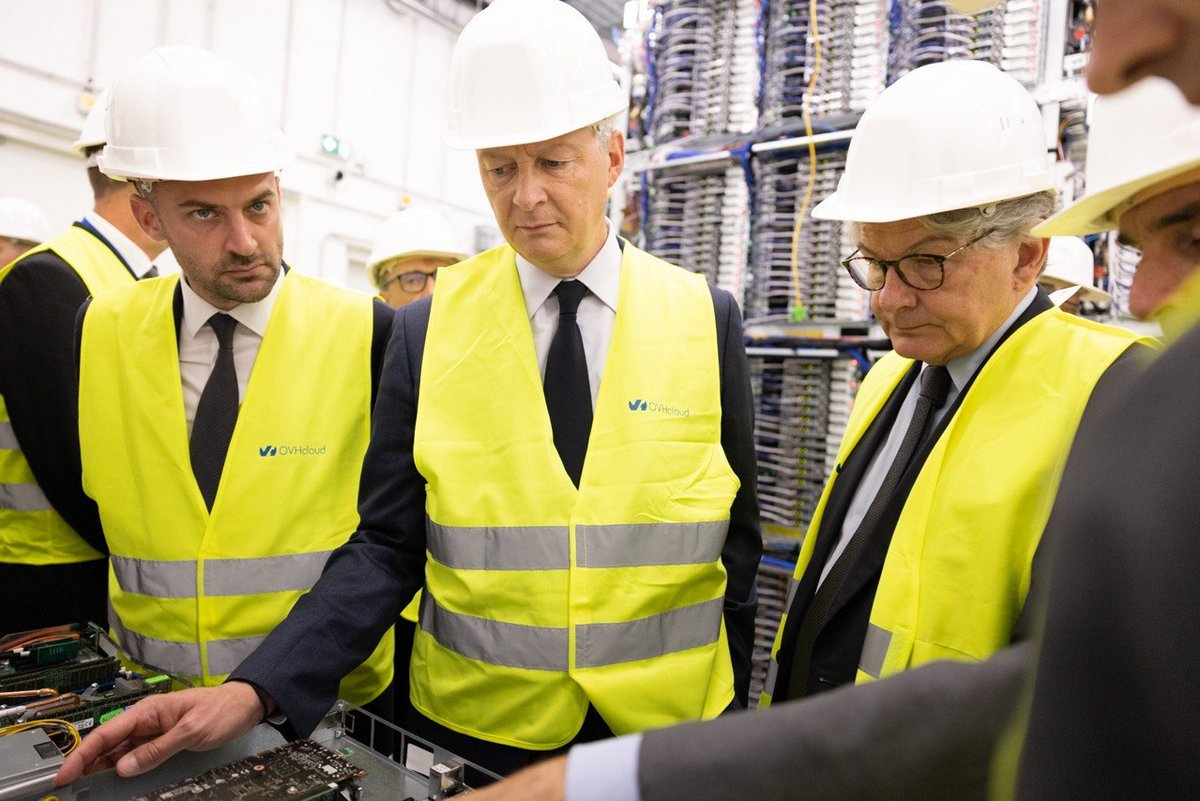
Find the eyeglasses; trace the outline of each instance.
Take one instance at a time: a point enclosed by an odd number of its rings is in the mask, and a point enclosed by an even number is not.
[[[975,238],[944,256],[928,254],[910,254],[895,260],[881,260],[855,254],[841,262],[857,285],[869,291],[878,291],[884,287],[887,269],[891,268],[904,283],[915,290],[926,291],[938,289],[944,282],[944,264],[949,259],[993,233],[996,229],[990,228]]]
[[[436,280],[436,270],[432,273],[428,273],[417,271],[402,273],[392,276],[383,282],[379,289],[382,289],[394,281],[398,281],[401,288],[405,291],[411,293],[422,292],[429,280]]]

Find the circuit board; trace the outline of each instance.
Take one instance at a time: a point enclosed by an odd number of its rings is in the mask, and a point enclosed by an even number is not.
[[[311,740],[306,739],[287,743],[278,747],[134,797],[128,801],[177,801],[186,797],[189,801],[276,801],[280,799],[294,799],[298,801],[329,801],[340,798],[354,801],[359,798],[359,788],[356,780],[365,776],[366,772],[340,755],[321,746]]]
[[[64,626],[10,635],[0,638],[0,692],[7,692],[43,688],[65,691],[111,682],[117,677],[120,667],[117,657],[105,654],[98,643],[99,631],[93,627]]]
[[[101,685],[94,685],[79,692],[65,693],[56,698],[25,700],[26,710],[18,721],[28,721],[46,719],[64,720],[75,725],[82,736],[88,734],[92,728],[101,724],[148,695],[166,693],[171,690],[171,679],[166,673],[144,677],[121,675],[111,682]],[[0,718],[5,717],[0,706]]]

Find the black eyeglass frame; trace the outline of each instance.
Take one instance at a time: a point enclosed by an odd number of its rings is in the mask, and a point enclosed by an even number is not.
[[[390,277],[380,285],[380,291],[394,281],[399,281],[400,288],[409,293],[414,294],[423,291],[427,285],[429,280],[436,280],[436,276],[437,270],[431,273],[427,273],[420,271],[412,271],[403,273],[399,273]],[[405,279],[409,279],[411,284],[413,276],[420,276],[422,279],[420,286],[415,288],[410,288],[405,285]]]
[[[861,249],[857,249],[852,255],[841,261],[842,266],[846,269],[855,284],[867,291],[878,291],[883,289],[886,283],[886,276],[889,268],[909,287],[918,291],[933,291],[944,285],[945,273],[945,262],[995,232],[996,228],[988,228],[978,236],[946,255],[919,253],[907,254],[895,260],[883,260],[861,255]],[[934,286],[917,286],[906,277],[900,265],[906,260],[915,258],[929,259],[937,263],[939,268],[939,278]],[[882,277],[878,287],[872,287],[858,277],[855,270],[851,265],[855,261],[864,261],[880,267]]]

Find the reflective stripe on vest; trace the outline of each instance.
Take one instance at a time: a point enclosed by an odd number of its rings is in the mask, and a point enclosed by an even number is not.
[[[0,450],[16,450],[20,447],[10,421],[0,421]]]
[[[242,559],[212,559],[204,561],[204,594],[208,596],[243,596],[247,588],[252,586],[258,592],[278,592],[308,589],[317,581],[332,551]],[[195,596],[197,584],[197,563],[193,560],[165,561],[113,556],[111,560],[113,574],[124,592],[164,598],[187,598]]]
[[[579,525],[576,530],[579,566],[596,568],[709,563],[720,557],[728,529],[728,520],[703,522],[596,525]],[[525,570],[565,570],[570,566],[569,527],[450,527],[429,521],[427,525],[427,547],[433,557],[446,566],[461,569]]]
[[[1121,353],[1137,342],[1153,347],[1153,341],[1119,328],[1098,324],[1052,309],[1035,316],[1011,334],[983,366],[919,472],[895,527],[875,595],[856,679],[863,682],[939,659],[983,660],[1010,642],[1013,626],[1023,606],[1029,583],[1031,562],[1055,497],[1060,474],[1081,416],[1098,379]],[[891,352],[876,363],[862,383],[837,459],[842,465],[910,367],[912,362]],[[802,577],[811,558],[835,473],[826,486],[799,556],[795,577]],[[759,706],[768,706],[776,690],[772,675]],[[787,619],[785,614],[771,654],[776,659]]]
[[[623,252],[619,297],[608,360],[595,406],[589,447],[578,490],[567,476],[553,444],[538,365],[512,249],[499,247],[440,273],[427,331],[414,441],[414,460],[428,487],[426,581],[412,661],[412,698],[415,708],[444,726],[487,740],[529,749],[555,748],[574,737],[590,703],[617,734],[718,715],[733,699],[732,670],[721,614],[726,580],[720,558],[728,529],[729,508],[739,486],[720,446],[721,406],[713,305],[705,280],[626,245]]]
[[[569,630],[565,628],[543,627],[507,623],[450,612],[439,605],[426,592],[422,601],[421,627],[445,647],[467,657],[492,664],[536,670],[565,671],[569,668]],[[600,667],[648,659],[711,644],[719,634],[723,603],[722,598],[709,601],[626,622],[581,625],[576,632],[576,666],[581,667]]]
[[[283,278],[243,399],[211,514],[205,506],[191,472],[173,313],[178,276],[148,280],[94,301],[84,319],[80,368],[80,388],[93,402],[80,405],[80,434],[85,490],[97,501],[110,549],[112,622],[142,654],[166,654],[158,667],[180,671],[202,685],[217,684],[271,631],[319,576],[331,552],[356,529],[359,474],[369,435],[373,311],[370,297],[331,286],[292,271]],[[342,682],[341,696],[360,704],[372,700],[392,681],[392,635],[390,630],[371,656]],[[164,658],[173,655],[191,661],[177,664]],[[180,643],[196,646],[183,653]]]
[[[118,642],[131,659],[147,667],[162,669],[188,677],[197,677],[203,673],[203,669],[199,644],[195,642],[181,642],[158,639],[127,630],[120,623],[120,618],[114,613],[109,613],[113,632]],[[261,644],[265,637],[248,637],[223,640],[210,640],[206,644],[210,672],[230,673]]]
[[[39,486],[35,484],[0,483],[0,509],[24,512],[38,512],[51,510],[52,506]]]
[[[34,565],[75,563],[100,559],[102,555],[85,542],[55,510],[37,483],[12,427],[4,398],[0,395],[0,561]],[[134,283],[134,278],[110,248],[84,229],[72,226],[47,242],[23,254],[21,258],[0,270],[0,282],[4,281],[14,268],[33,255],[53,250],[76,273],[91,295],[96,296],[115,288]],[[74,341],[44,342],[47,351],[73,353]]]

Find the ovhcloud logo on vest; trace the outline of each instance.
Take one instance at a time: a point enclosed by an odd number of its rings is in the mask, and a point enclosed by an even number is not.
[[[258,450],[260,457],[276,456],[277,452],[277,447],[271,445],[261,446]]]
[[[647,402],[640,399],[628,401],[628,406],[631,411],[645,411],[647,408]]]

